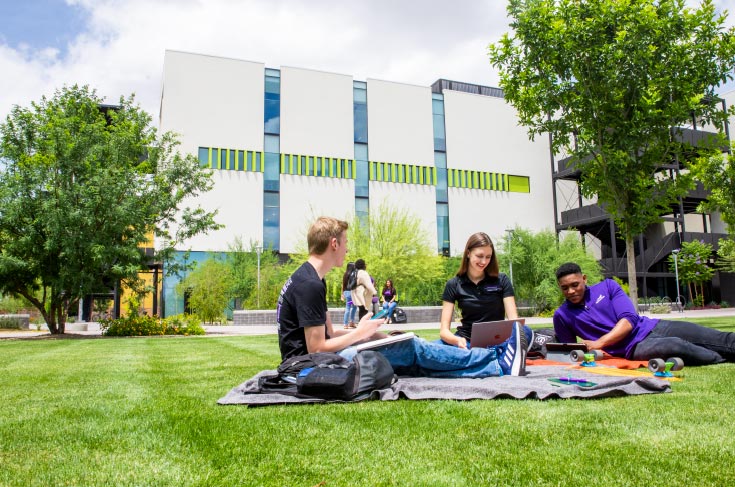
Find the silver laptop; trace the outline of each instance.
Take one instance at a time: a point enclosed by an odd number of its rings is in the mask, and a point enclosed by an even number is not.
[[[486,322],[478,322],[473,324],[470,344],[472,348],[478,347],[483,348],[501,344],[509,338],[512,332],[513,323],[518,322],[522,325],[526,323],[524,318]]]

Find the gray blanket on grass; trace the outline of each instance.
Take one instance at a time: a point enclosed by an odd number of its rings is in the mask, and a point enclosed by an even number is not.
[[[528,366],[524,377],[505,376],[480,379],[446,379],[419,377],[402,377],[389,388],[373,392],[369,399],[394,400],[401,398],[416,400],[435,399],[445,399],[460,400],[506,398],[521,399],[545,399],[570,398],[589,399],[653,393],[672,392],[668,381],[652,377],[633,377],[629,376],[617,377],[586,373],[582,370],[569,371],[565,366]],[[258,381],[260,377],[277,374],[272,370],[262,372],[231,390],[227,395],[218,400],[218,404],[225,405],[241,404],[253,407],[279,404],[306,403],[345,402],[315,398],[302,398],[280,394],[269,393],[265,394],[259,392]],[[548,379],[566,377],[571,373],[573,378],[580,378],[596,384],[590,387],[581,387],[575,384],[557,384]]]

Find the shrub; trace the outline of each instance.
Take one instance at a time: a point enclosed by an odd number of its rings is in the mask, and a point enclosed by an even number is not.
[[[0,329],[21,329],[21,321],[15,318],[11,318],[0,316]]]
[[[657,304],[651,306],[649,311],[654,314],[663,314],[670,313],[671,309],[670,305],[662,304]]]
[[[165,318],[161,318],[153,316],[128,316],[115,319],[105,319],[100,321],[100,326],[102,330],[102,334],[106,336],[143,336],[166,335],[204,335],[205,332],[197,318],[189,315],[180,314]]]

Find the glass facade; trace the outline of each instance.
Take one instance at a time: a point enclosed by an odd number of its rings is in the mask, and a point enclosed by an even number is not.
[[[434,152],[436,195],[437,233],[437,244],[439,253],[448,256],[450,252],[448,197],[448,187],[445,128],[444,113],[444,103],[443,94],[437,93],[432,93],[432,112],[433,118]]]
[[[369,173],[370,165],[368,157],[368,118],[367,109],[367,82],[353,81],[354,148],[355,166],[355,212],[358,219],[363,225],[367,225],[369,213],[369,183],[370,177]]]
[[[264,128],[265,134],[280,134],[280,71],[266,68],[265,73]]]
[[[354,125],[354,143],[360,143],[367,144],[368,138],[367,113],[367,85],[365,82],[355,81],[353,83],[353,93]]]
[[[265,68],[264,135],[263,180],[264,189],[263,200],[263,247],[275,250],[280,250],[280,114],[280,70]]]

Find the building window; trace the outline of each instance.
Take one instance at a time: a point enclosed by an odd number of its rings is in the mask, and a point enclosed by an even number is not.
[[[353,81],[353,105],[354,127],[354,142],[366,144],[368,141],[368,129],[367,96],[367,85],[365,82]]]
[[[265,69],[265,89],[264,112],[264,130],[266,134],[280,134],[280,71],[272,69]]]

